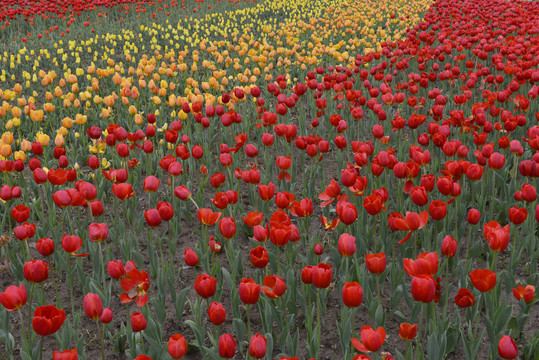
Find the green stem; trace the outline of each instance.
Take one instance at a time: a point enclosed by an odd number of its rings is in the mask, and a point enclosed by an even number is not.
[[[96,319],[96,323],[98,334],[100,340],[101,354],[101,360],[105,360],[104,353],[104,339],[105,327],[103,324],[103,329],[100,328],[100,323],[99,319]]]
[[[321,329],[320,310],[320,303],[321,291],[322,290],[318,289],[317,300],[317,340],[316,357],[318,357],[319,348],[321,340]]]
[[[420,316],[418,326],[417,340],[416,359],[419,359],[419,355],[421,350],[421,336],[422,328],[423,324],[422,323],[423,319],[424,305],[425,304],[421,303],[420,307]]]
[[[32,299],[35,285],[36,284],[32,283],[30,293],[28,300],[28,306],[29,306],[28,310],[27,329],[27,333],[30,334],[31,319],[32,307]],[[22,324],[21,325],[22,327]]]
[[[24,324],[23,318],[22,311],[19,310],[18,313],[19,313],[20,321],[20,327],[21,337],[23,344],[24,347],[27,353],[29,352],[28,345],[28,339],[24,329],[23,323]]]
[[[41,360],[44,358],[42,357],[43,351],[43,341],[44,337],[42,336],[41,335],[40,345],[39,360]]]

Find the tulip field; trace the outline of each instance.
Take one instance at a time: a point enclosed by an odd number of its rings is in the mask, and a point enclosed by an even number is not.
[[[144,359],[249,359],[284,360],[539,359],[539,270],[539,2],[489,0],[0,0],[0,360]]]

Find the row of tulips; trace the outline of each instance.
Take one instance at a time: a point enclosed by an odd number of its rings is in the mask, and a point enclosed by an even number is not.
[[[539,136],[535,98],[538,62],[531,54],[539,44],[533,22],[539,11],[534,2],[467,2],[439,0],[401,42],[381,44],[382,51],[355,56],[354,67],[318,66],[292,87],[282,74],[262,87],[237,88],[216,98],[217,103],[209,104],[191,100],[169,105],[181,119],[169,121],[151,101],[136,106],[153,110],[138,123],[104,117],[80,121],[80,131],[56,135],[54,149],[44,133],[24,146],[31,159],[10,153],[16,138],[10,132],[2,135],[4,224],[19,241],[6,242],[3,251],[14,280],[32,285],[27,300],[25,285],[9,287],[1,296],[3,306],[20,314],[21,358],[39,358],[45,336],[55,333],[61,352],[52,356],[92,356],[79,332],[81,307],[98,328],[101,356],[111,345],[135,358],[182,358],[194,346],[199,357],[306,358],[355,358],[445,358],[451,354],[469,359],[498,356],[507,359],[535,357],[538,339],[529,320],[534,314],[539,248],[536,235],[539,218],[536,190]],[[65,278],[71,304],[67,323],[55,276]],[[164,334],[166,320],[172,321],[182,334]],[[404,339],[388,346],[387,331]],[[524,12],[528,15],[507,20],[502,14]],[[187,268],[179,270],[178,245]],[[37,346],[29,326],[32,321],[34,332],[42,337]],[[44,305],[54,291],[56,306]],[[50,270],[53,290],[38,284],[48,282]],[[64,253],[55,251],[55,242],[61,242]],[[182,228],[199,233],[180,236]],[[107,326],[121,310],[123,318]],[[21,126],[35,132],[35,123]],[[26,322],[21,308],[28,303]],[[14,352],[13,344],[6,339],[6,348]],[[333,340],[340,349],[326,345]]]

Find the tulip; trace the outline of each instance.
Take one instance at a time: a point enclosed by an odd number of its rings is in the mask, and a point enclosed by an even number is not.
[[[442,255],[449,258],[454,256],[456,253],[458,245],[456,240],[452,236],[448,235],[447,234],[442,241],[441,250]]]
[[[188,345],[186,339],[180,334],[175,334],[170,337],[168,343],[168,352],[170,356],[174,359],[179,359],[186,355],[186,354],[188,350]]]
[[[198,258],[197,254],[191,249],[189,248],[184,250],[184,260],[187,265],[193,267],[197,265],[198,263]]]
[[[100,242],[107,239],[109,231],[108,227],[106,223],[93,223],[89,225],[89,236],[92,241],[96,242]]]
[[[417,260],[409,259],[407,258],[403,259],[404,270],[408,275],[413,276],[417,276],[423,274],[434,276],[438,270],[439,261],[437,252],[425,252],[420,254],[419,253]]]
[[[61,352],[59,352],[56,350],[54,350],[53,355],[53,360],[78,360],[78,355],[76,347],[75,349],[69,350],[65,350]]]
[[[417,275],[419,276],[414,276],[412,280],[411,290],[414,300],[424,303],[429,303],[434,300],[436,293],[436,287],[434,279],[429,275],[423,274]]]
[[[143,188],[145,192],[152,193],[157,191],[159,187],[160,181],[160,180],[156,177],[152,175],[145,178],[143,184]]]
[[[361,286],[360,286],[358,282],[348,282],[344,284],[342,291],[342,296],[343,302],[346,306],[350,308],[354,308],[360,306],[362,301],[363,294],[363,290]]]
[[[346,257],[352,256],[355,253],[356,249],[356,238],[346,233],[344,233],[339,236],[338,243],[338,250],[340,255]]]
[[[46,306],[40,306],[35,309],[34,316],[32,322],[32,326],[34,330],[38,335],[45,336],[50,335],[58,331],[62,325],[65,320],[66,315],[64,311],[55,307],[51,305]]]
[[[39,260],[32,260],[25,263],[23,267],[23,274],[26,280],[32,283],[40,283],[48,279],[49,266],[46,262]]]
[[[229,334],[227,333],[228,334],[221,335],[219,339],[218,347],[219,355],[223,358],[228,358],[226,359],[232,358],[234,357],[236,350],[236,342],[233,337]]]
[[[320,263],[316,266],[312,268],[312,282],[316,288],[326,288],[330,285],[332,274],[332,270],[330,264]]]
[[[510,237],[510,227],[511,226],[507,225],[503,227],[495,221],[490,221],[484,225],[483,230],[484,235],[488,242],[490,248],[494,251],[499,252],[504,251],[507,247],[509,243]]]
[[[465,288],[460,288],[457,295],[456,295],[454,299],[457,306],[462,307],[469,307],[474,305],[475,303],[475,298],[471,291]]]
[[[223,237],[227,239],[231,239],[235,235],[236,231],[236,225],[235,220],[231,217],[224,217],[219,221],[219,225],[218,225],[220,232]]]
[[[111,322],[113,318],[113,314],[111,309],[109,308],[105,308],[102,313],[99,319],[101,323],[106,324],[110,323]]]
[[[201,208],[197,211],[197,215],[199,220],[202,224],[210,226],[210,225],[214,225],[218,221],[222,214],[218,212],[214,212],[210,209],[205,208]]]
[[[446,216],[447,212],[447,203],[439,200],[433,200],[429,206],[429,213],[431,217],[435,220],[440,220],[444,218]]]
[[[496,273],[495,273],[488,269],[476,269],[469,274],[471,282],[475,288],[482,292],[488,292],[493,289],[496,284]]]
[[[85,297],[83,303],[84,310],[87,316],[92,320],[96,320],[100,318],[103,312],[103,305],[99,295],[92,293],[88,293]]]
[[[258,334],[253,335],[251,338],[249,345],[249,353],[253,358],[258,359],[262,358],[266,355],[267,345],[267,339],[263,336],[257,333]]]
[[[515,298],[519,301],[523,298],[526,303],[529,303],[534,299],[535,295],[535,287],[531,285],[526,285],[525,289],[524,287],[520,285],[513,289],[513,294]]]
[[[149,277],[146,271],[140,271],[135,268],[128,271],[128,264],[126,264],[126,269],[127,273],[125,277],[121,280],[120,284],[122,289],[127,292],[120,294],[120,299],[122,303],[128,303],[136,299],[136,302],[139,307],[143,307],[146,303],[148,299],[147,291],[148,291],[150,284]]]
[[[62,246],[64,250],[68,253],[77,257],[83,257],[89,255],[89,253],[79,254],[74,254],[81,248],[82,244],[82,239],[79,237],[75,235],[64,235],[62,238]]]
[[[216,291],[216,287],[217,279],[212,277],[207,274],[200,274],[195,280],[194,288],[198,295],[204,298],[209,298],[214,295]]]
[[[8,286],[6,290],[2,293],[0,293],[0,303],[4,306],[7,311],[16,311],[26,304],[27,300],[27,292],[23,283],[19,287],[12,285]]]
[[[262,246],[258,246],[250,251],[250,257],[252,265],[258,268],[264,268],[268,264],[269,260],[268,254],[266,249]]]
[[[472,225],[474,225],[478,224],[479,221],[482,214],[476,209],[473,208],[469,210],[467,216],[467,222]]]
[[[117,260],[118,261],[109,261],[107,265],[107,270],[112,279],[118,279],[122,278],[125,274],[125,269],[121,261]]]
[[[264,278],[263,282],[264,286],[261,287],[261,291],[270,298],[277,298],[283,295],[286,290],[286,285],[283,279],[278,276],[274,275],[269,275]]]
[[[384,272],[386,267],[386,257],[385,253],[381,252],[383,253],[371,254],[366,254],[365,259],[365,263],[367,270],[373,274],[380,274]]]
[[[21,204],[16,206],[11,210],[11,214],[14,220],[19,223],[22,223],[29,219],[30,212],[30,208],[27,207]]]
[[[246,278],[243,278],[239,286],[239,295],[242,302],[249,305],[256,304],[259,298],[260,292],[260,285],[256,284],[254,280]]]
[[[399,337],[404,340],[409,341],[413,339],[416,335],[417,334],[418,326],[417,324],[401,323],[399,327]]]
[[[135,312],[131,314],[130,321],[131,327],[133,332],[138,332],[142,331],[146,328],[147,324],[147,322],[143,314],[139,312]]]
[[[212,302],[208,308],[208,316],[210,320],[211,323],[217,326],[221,325],[225,320],[226,318],[226,312],[224,307],[221,303],[213,302]]]
[[[515,359],[518,355],[518,350],[517,346],[515,342],[510,336],[504,335],[500,338],[498,345],[498,350],[499,356],[503,359],[510,360]]]
[[[157,206],[157,210],[160,216],[163,221],[168,221],[173,217],[174,213],[173,208],[171,204],[167,202],[158,202]]]
[[[386,336],[385,330],[381,327],[379,327],[375,330],[369,326],[363,326],[360,331],[361,341],[359,339],[355,338],[352,339],[352,345],[359,351],[365,353],[378,351],[384,343]]]

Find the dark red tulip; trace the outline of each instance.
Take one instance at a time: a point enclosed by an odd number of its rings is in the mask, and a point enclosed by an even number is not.
[[[455,238],[449,235],[448,235],[444,237],[443,242],[442,240],[441,251],[442,255],[449,258],[454,256],[455,255],[457,250],[458,244]]]
[[[475,298],[471,291],[465,288],[460,288],[457,295],[456,295],[454,299],[457,306],[462,307],[469,307],[474,305],[475,303]]]
[[[408,341],[412,340],[416,336],[418,328],[418,324],[401,323],[399,327],[399,337],[404,340]]]
[[[207,298],[212,297],[215,293],[216,289],[217,279],[212,277],[207,274],[201,274],[196,278],[194,286],[195,290],[199,296],[203,298]]]
[[[444,218],[446,216],[447,212],[447,206],[446,202],[439,200],[434,200],[430,203],[429,208],[429,213],[431,217],[435,220],[440,220]]]
[[[187,265],[193,267],[197,265],[198,263],[198,258],[197,254],[191,249],[189,248],[184,250],[184,260]]]
[[[380,274],[384,272],[386,267],[386,257],[385,253],[381,252],[383,253],[371,254],[366,254],[365,257],[365,264],[367,268],[368,271],[374,274]]]
[[[509,360],[515,359],[518,355],[518,349],[516,344],[514,340],[510,336],[504,335],[500,338],[498,345],[498,351],[499,355],[502,359]]]
[[[469,274],[471,282],[475,288],[482,292],[488,292],[492,290],[496,284],[496,273],[495,273],[488,269],[476,269]]]
[[[234,357],[236,350],[236,342],[233,337],[229,334],[227,333],[228,334],[221,335],[219,339],[218,347],[219,355],[223,358],[229,359]]]
[[[226,318],[226,312],[224,307],[221,303],[213,302],[209,305],[208,312],[208,316],[210,320],[211,323],[217,326],[221,325],[225,320]]]
[[[528,214],[527,209],[518,207],[514,206],[516,207],[513,207],[509,208],[509,219],[513,224],[518,225],[522,224],[526,219]]]
[[[25,263],[23,267],[23,274],[26,280],[31,283],[40,283],[48,279],[49,266],[46,262],[39,260],[32,260]]]
[[[259,298],[260,294],[260,285],[256,284],[254,280],[246,278],[243,278],[239,286],[239,295],[242,302],[246,304],[256,304]]]
[[[50,335],[58,331],[62,325],[65,320],[66,315],[64,311],[60,309],[57,309],[55,306],[50,305],[46,306],[40,306],[35,309],[34,316],[32,321],[32,325],[34,330],[38,335],[45,336]]]
[[[12,285],[8,286],[6,290],[2,293],[0,293],[0,303],[4,306],[7,311],[16,311],[26,304],[27,300],[27,292],[23,283],[19,287]]]
[[[83,300],[83,304],[84,310],[87,316],[92,320],[96,320],[100,318],[103,312],[103,305],[101,299],[98,294],[92,293],[88,293]]]
[[[171,204],[167,202],[158,202],[157,206],[157,210],[160,216],[163,221],[168,221],[173,217],[174,213],[173,208]]]
[[[258,359],[262,358],[266,355],[267,345],[267,339],[263,336],[259,334],[254,334],[256,335],[253,335],[250,341],[249,348],[249,353],[253,358]]]
[[[180,334],[175,334],[170,337],[168,343],[168,347],[167,347],[169,355],[174,359],[179,359],[186,355],[188,350],[188,345],[186,339]]]
[[[258,268],[264,268],[268,264],[269,260],[268,254],[266,249],[265,248],[261,246],[257,246],[257,247],[251,250],[250,253],[250,257],[252,265]]]
[[[147,324],[147,323],[146,319],[143,314],[137,311],[137,312],[132,313],[130,320],[131,327],[133,332],[138,332],[142,331],[146,328]]]
[[[380,327],[375,330],[369,326],[363,326],[360,333],[361,341],[359,339],[355,338],[352,339],[352,345],[359,351],[365,353],[378,351],[382,346],[384,342],[386,337],[386,333],[384,329]]]
[[[330,285],[332,276],[332,270],[330,265],[325,263],[320,263],[316,266],[312,268],[312,282],[315,287],[320,288],[326,288]]]
[[[363,290],[361,286],[360,286],[358,282],[348,282],[343,285],[342,294],[343,302],[347,307],[352,308],[360,306],[362,301],[363,294]]]
[[[424,303],[429,303],[433,301],[435,297],[436,293],[436,287],[435,282],[432,276],[423,274],[413,277],[411,285],[411,290],[414,300]]]
[[[126,271],[121,261],[117,260],[118,261],[109,261],[107,266],[107,270],[112,279],[119,279],[123,277],[125,275]]]
[[[22,223],[28,220],[30,213],[30,208],[25,206],[21,204],[16,206],[11,210],[11,214],[14,220],[19,223]],[[11,194],[11,188],[10,190],[10,196]]]

